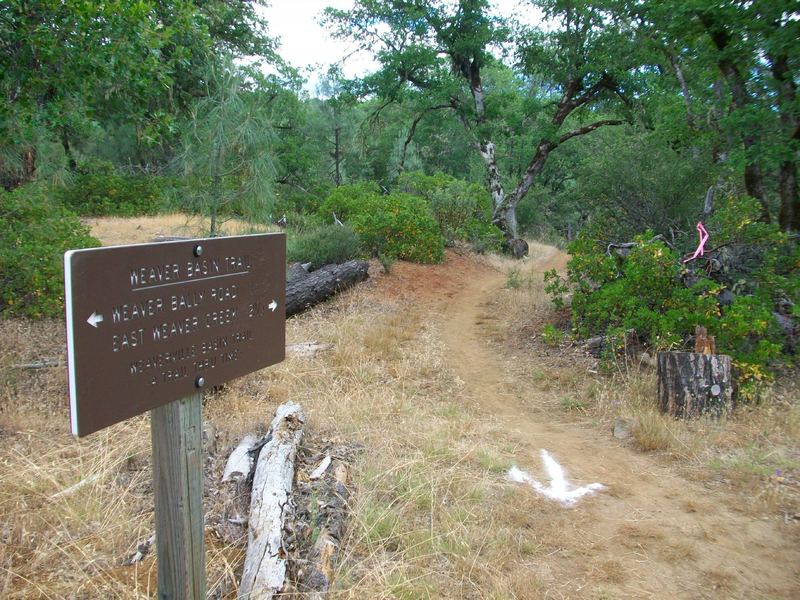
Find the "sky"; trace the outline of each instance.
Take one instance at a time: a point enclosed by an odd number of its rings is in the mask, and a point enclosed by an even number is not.
[[[334,40],[318,22],[322,11],[329,6],[340,9],[352,8],[353,0],[272,0],[270,7],[258,9],[268,22],[270,34],[280,38],[279,54],[288,62],[294,66],[303,69],[312,64],[312,68],[309,72],[301,71],[308,80],[306,90],[313,95],[320,77],[326,73],[329,66],[347,58],[343,64],[343,72],[346,77],[353,77],[363,75],[376,67],[376,63],[367,54],[355,52],[357,47],[351,42]],[[513,14],[518,4],[517,0],[494,0],[492,3],[500,15],[509,16]]]

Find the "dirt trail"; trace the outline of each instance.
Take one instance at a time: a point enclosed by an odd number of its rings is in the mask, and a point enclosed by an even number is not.
[[[597,430],[545,419],[541,410],[531,410],[548,393],[537,389],[532,381],[517,381],[508,363],[488,346],[482,330],[487,300],[504,286],[505,274],[451,254],[436,286],[415,291],[426,293],[442,320],[443,335],[451,368],[465,382],[464,391],[478,417],[501,427],[517,447],[518,466],[545,480],[538,453],[544,447],[564,466],[572,483],[601,482],[608,487],[603,493],[581,500],[572,511],[572,530],[565,533],[565,552],[553,556],[547,568],[552,586],[546,597],[597,597],[590,582],[582,590],[567,580],[574,568],[586,574],[588,562],[609,572],[602,579],[603,598],[800,598],[800,554],[790,535],[777,520],[760,520],[729,510],[724,493],[684,479],[675,470]],[[527,263],[533,273],[564,266],[566,256],[552,247],[541,256]],[[585,553],[566,551],[571,547],[585,548]],[[534,493],[523,486],[519,494]]]

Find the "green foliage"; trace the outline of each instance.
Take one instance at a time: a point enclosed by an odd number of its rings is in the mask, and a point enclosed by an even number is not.
[[[126,216],[153,215],[164,209],[169,202],[170,192],[176,182],[169,178],[140,175],[124,175],[100,172],[83,174],[76,177],[73,183],[60,193],[65,205],[81,216]]]
[[[349,223],[358,234],[365,249],[372,256],[383,255],[392,259],[399,259],[422,263],[440,263],[444,255],[444,242],[437,224],[431,215],[429,207],[423,198],[404,193],[395,193],[384,196],[380,195],[377,184],[367,182],[337,187],[325,201],[320,210],[321,214],[328,215],[335,212],[338,218]]]
[[[358,236],[349,226],[329,225],[324,225],[302,233],[294,233],[289,235],[287,246],[287,258],[288,262],[312,263],[312,267],[316,269],[328,264],[339,264],[359,257],[361,253]]]
[[[101,244],[89,235],[88,228],[81,224],[77,216],[58,202],[42,187],[26,186],[9,193],[0,191],[0,314],[5,316],[54,317],[63,314],[64,290],[63,267],[63,253],[69,249],[95,247]]]
[[[394,193],[387,196],[379,196],[374,204],[367,211],[354,215],[351,221],[354,229],[359,233],[364,247],[374,256],[382,254],[392,258],[421,263],[440,263],[444,257],[444,242],[436,222],[430,214],[428,206],[422,198],[402,193]]]
[[[503,234],[497,227],[486,221],[477,219],[473,219],[467,223],[465,230],[466,239],[476,253],[482,254],[487,253],[499,253],[503,250],[505,243],[505,239]]]
[[[254,220],[266,220],[274,203],[272,184],[275,172],[272,156],[273,137],[270,117],[262,97],[253,91],[251,78],[253,74],[235,64],[229,55],[218,65],[211,65],[207,75],[213,86],[210,95],[198,101],[192,110],[189,126],[183,133],[180,161],[183,172],[189,183],[184,195],[188,209],[206,214],[210,217],[210,236],[217,235],[218,218],[234,215]]]
[[[569,288],[565,281],[560,276],[555,269],[552,269],[543,273],[544,283],[544,291],[551,296],[551,297],[556,309],[560,310],[564,308],[565,304],[563,296],[569,292]]]
[[[463,181],[442,173],[429,176],[419,172],[403,173],[397,182],[401,190],[423,197],[428,201],[446,244],[451,245],[457,240],[469,240],[471,234],[476,234],[482,223],[489,225],[491,214],[491,200],[485,189],[480,185]]]
[[[428,201],[446,244],[451,246],[457,240],[464,240],[469,242],[476,253],[501,252],[505,241],[502,233],[491,222],[491,200],[486,190],[480,185],[463,181],[442,173],[430,176],[419,172],[403,173],[398,180],[399,189],[424,197]]]
[[[345,221],[363,212],[379,202],[381,191],[379,185],[372,180],[345,185],[335,188],[328,196],[320,208],[320,212],[325,219],[332,218],[334,213],[340,220]]]
[[[546,345],[553,347],[557,347],[560,343],[563,337],[562,333],[558,331],[553,324],[547,323],[542,329],[541,334],[542,338]]]
[[[800,264],[797,246],[774,226],[757,221],[758,205],[753,199],[731,198],[721,204],[707,226],[714,246],[723,245],[715,254],[684,264],[681,255],[648,232],[635,238],[635,245],[624,257],[608,251],[597,229],[588,228],[569,248],[572,257],[568,266],[568,281],[563,280],[553,271],[545,274],[546,289],[558,303],[569,287],[573,289],[572,310],[574,330],[582,337],[599,334],[624,341],[626,331],[634,330],[641,341],[656,349],[686,349],[696,325],[704,326],[716,337],[718,351],[734,356],[743,399],[752,398],[756,387],[769,379],[771,366],[783,356],[785,340],[773,315],[776,300],[784,299],[796,305],[800,299]],[[724,290],[730,299],[723,302],[720,297]]]

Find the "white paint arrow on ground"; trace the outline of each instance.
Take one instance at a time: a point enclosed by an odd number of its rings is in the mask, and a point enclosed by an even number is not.
[[[99,323],[103,322],[104,318],[102,314],[98,314],[94,311],[87,320],[87,324],[88,323],[95,328],[97,328]]]
[[[276,310],[278,305],[276,301],[274,300],[272,300],[272,301],[268,306],[268,307],[273,313]]]
[[[606,487],[599,483],[592,483],[585,486],[574,487],[567,479],[565,471],[546,450],[542,448],[541,453],[542,461],[550,481],[549,486],[545,487],[542,483],[532,477],[526,472],[513,465],[508,471],[507,478],[512,481],[519,483],[527,483],[536,491],[546,497],[559,502],[565,506],[574,506],[581,497],[592,494]]]

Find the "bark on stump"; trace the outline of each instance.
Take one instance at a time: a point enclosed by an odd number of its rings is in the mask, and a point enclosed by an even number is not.
[[[658,396],[661,411],[675,417],[688,418],[706,415],[718,418],[733,411],[733,381],[731,373],[731,357],[726,355],[713,355],[691,352],[660,352],[657,357]]]
[[[349,261],[340,265],[328,265],[310,273],[303,277],[288,282],[286,288],[286,317],[291,316],[319,303],[331,296],[368,278],[368,263],[360,261]]]

